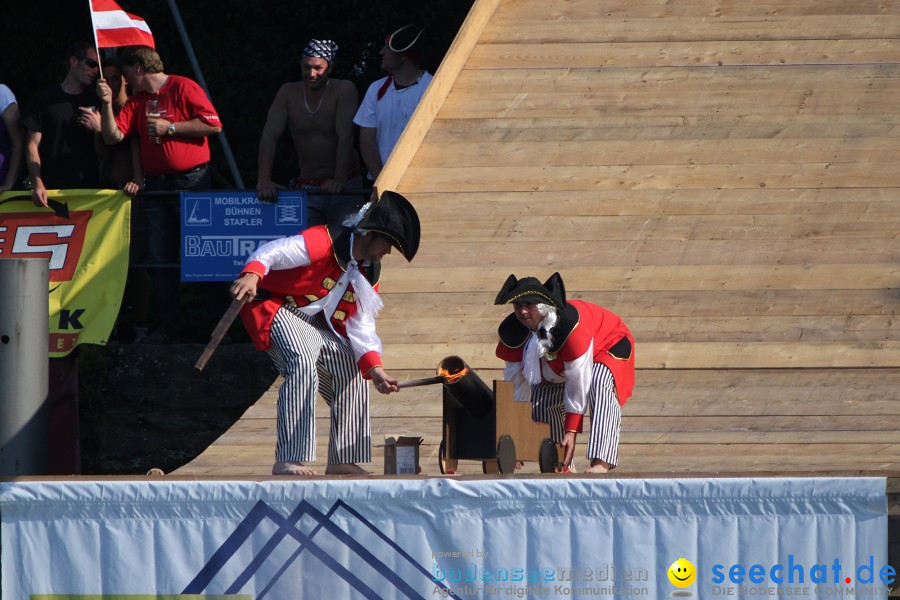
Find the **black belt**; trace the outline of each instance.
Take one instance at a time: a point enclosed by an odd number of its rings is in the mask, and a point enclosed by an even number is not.
[[[190,175],[208,169],[208,163],[204,163],[193,168],[181,172],[161,174],[146,175],[147,178],[154,178],[162,180],[173,179]]]

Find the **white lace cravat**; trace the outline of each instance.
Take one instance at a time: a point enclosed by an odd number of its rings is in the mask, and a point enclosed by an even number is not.
[[[350,238],[351,256],[348,266],[347,272],[352,286],[357,297],[357,302],[358,308],[362,314],[376,317],[384,305],[378,294],[370,283],[360,271],[358,262],[352,256],[353,243],[355,234],[352,233]]]
[[[523,353],[523,374],[526,380],[532,384],[540,384],[542,379],[541,372],[541,354],[540,347],[538,343],[538,337],[536,332],[532,332],[527,340]]]

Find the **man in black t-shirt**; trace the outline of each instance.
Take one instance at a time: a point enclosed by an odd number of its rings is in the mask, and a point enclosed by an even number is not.
[[[35,94],[22,116],[21,124],[26,130],[26,165],[32,184],[32,200],[36,206],[48,206],[47,189],[96,189],[100,187],[98,158],[95,143],[96,133],[100,132],[99,101],[93,86],[99,75],[97,51],[90,42],[72,44],[67,51],[68,73],[62,82]],[[80,462],[77,348],[67,355],[49,358],[49,383],[47,404],[48,450],[47,475],[80,474]]]
[[[93,87],[99,75],[97,51],[90,42],[80,42],[70,46],[67,52],[68,73],[62,82],[35,94],[22,116],[21,123],[26,130],[26,165],[32,184],[32,199],[36,206],[47,206],[47,189],[100,188],[98,162],[95,143],[95,133],[100,131],[99,102]]]

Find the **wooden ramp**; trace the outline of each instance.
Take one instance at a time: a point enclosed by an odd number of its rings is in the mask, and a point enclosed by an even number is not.
[[[570,296],[600,303],[621,315],[635,334],[638,370],[636,392],[624,409],[620,476],[867,475],[888,476],[895,491],[900,475],[900,330],[896,317],[900,295],[900,3],[880,0],[812,0],[747,2],[734,0],[478,0],[377,184],[403,193],[417,206],[424,226],[421,250],[410,266],[394,255],[387,260],[382,288],[386,306],[379,321],[387,367],[402,379],[428,376],[443,356],[460,355],[487,381],[500,376],[501,363],[493,356],[496,326],[509,309],[491,305],[505,277],[562,273]],[[275,387],[231,431],[176,475],[266,476],[273,460]],[[421,435],[423,473],[435,475],[441,430],[440,390],[433,386],[373,399],[373,435],[377,445],[389,434]],[[324,461],[328,413],[320,407],[320,461]],[[480,463],[460,464],[461,471],[482,472]],[[382,449],[378,446],[372,469],[380,472]]]

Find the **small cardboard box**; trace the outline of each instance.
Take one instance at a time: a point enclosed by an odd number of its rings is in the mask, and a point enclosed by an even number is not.
[[[416,475],[420,472],[419,459],[419,446],[423,442],[423,438],[398,436],[385,438],[384,463],[384,474]]]

